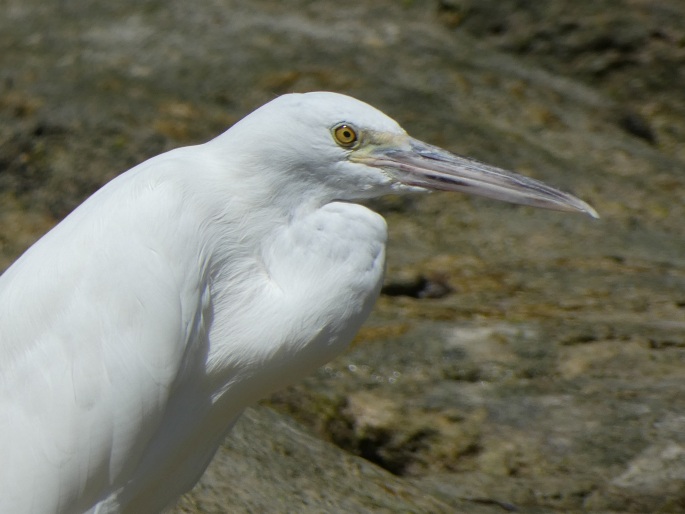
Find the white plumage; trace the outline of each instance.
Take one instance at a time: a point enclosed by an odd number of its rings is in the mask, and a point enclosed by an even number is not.
[[[386,227],[382,217],[353,201],[385,194],[439,189],[464,191],[529,205],[595,214],[585,202],[531,180],[457,156],[410,138],[393,120],[366,104],[332,92],[282,96],[259,109],[207,144],[174,150],[140,164],[104,186],[32,247],[0,277],[0,513],[157,512],[197,482],[224,436],[247,405],[325,363],[345,348],[367,316],[378,293],[383,275]]]

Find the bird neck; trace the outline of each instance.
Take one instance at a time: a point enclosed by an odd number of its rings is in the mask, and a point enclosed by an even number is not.
[[[312,212],[337,199],[338,193],[316,178],[316,174],[300,165],[290,162],[280,162],[278,167],[273,166],[273,157],[262,151],[253,151],[248,148],[240,148],[240,138],[230,138],[230,130],[206,144],[211,147],[216,165],[210,185],[221,205],[227,205],[226,202],[233,203],[240,212],[249,213],[250,218],[262,218],[270,224],[279,223],[288,223],[301,216]]]

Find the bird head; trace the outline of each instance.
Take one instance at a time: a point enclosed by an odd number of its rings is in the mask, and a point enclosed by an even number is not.
[[[585,213],[598,218],[596,211],[582,200],[530,178],[449,152],[411,137],[392,119],[372,106],[347,96],[328,92],[283,95],[266,104],[236,124],[225,134],[231,136],[231,144],[250,161],[246,169],[259,169],[277,192],[292,191],[290,197],[299,201],[316,198],[321,204],[336,200],[353,201],[397,193],[438,190],[463,192],[508,202],[555,210]]]

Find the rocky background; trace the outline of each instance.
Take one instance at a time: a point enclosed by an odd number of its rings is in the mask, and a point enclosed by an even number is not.
[[[351,350],[290,389],[275,394],[241,420],[201,483],[180,501],[174,512],[403,512],[534,513],[685,512],[685,4],[680,0],[596,0],[539,2],[479,0],[382,0],[357,2],[289,0],[138,1],[6,0],[0,6],[0,270],[103,183],[145,158],[178,146],[206,141],[273,96],[290,91],[335,90],[366,100],[396,118],[413,136],[543,180],[576,193],[599,210],[602,220],[513,206],[452,194],[382,199],[372,205],[387,217],[391,234],[386,287],[374,313]]]

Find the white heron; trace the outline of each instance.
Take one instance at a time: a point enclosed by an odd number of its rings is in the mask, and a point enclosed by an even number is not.
[[[411,138],[394,120],[367,104],[337,93],[290,94],[274,99],[207,144],[176,149],[146,161],[109,182],[37,242],[0,277],[0,513],[158,512],[196,484],[227,432],[246,406],[318,367],[344,350],[368,315],[379,292],[384,269],[386,228],[384,218],[355,202],[385,194],[437,190],[461,191],[526,205],[597,215],[587,203],[539,182],[459,156]]]

